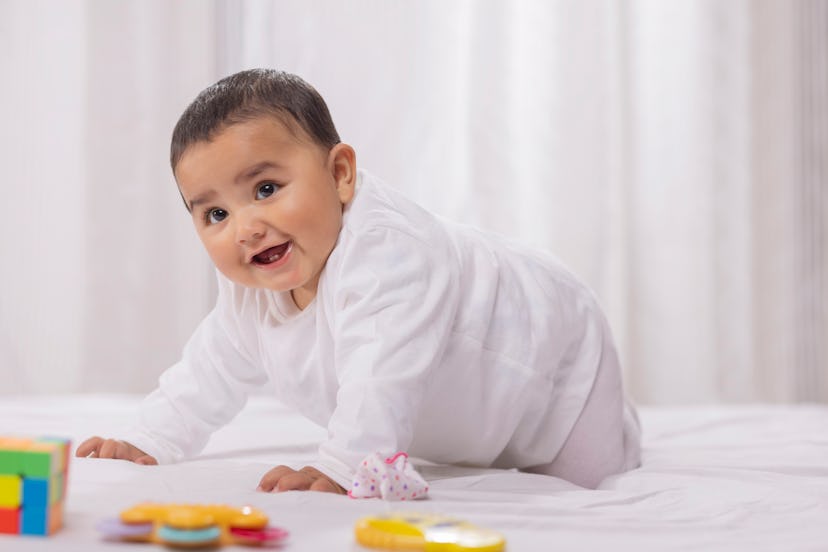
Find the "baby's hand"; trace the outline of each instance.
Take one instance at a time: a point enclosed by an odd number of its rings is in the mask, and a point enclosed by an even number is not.
[[[131,444],[127,442],[113,439],[105,439],[96,436],[88,439],[79,445],[76,450],[76,457],[93,457],[109,459],[119,459],[128,460],[138,464],[151,465],[157,465],[157,460]]]
[[[306,466],[297,471],[283,465],[270,470],[262,477],[257,490],[268,492],[274,491],[278,492],[290,490],[306,490],[346,494],[345,489],[321,472],[312,467]]]

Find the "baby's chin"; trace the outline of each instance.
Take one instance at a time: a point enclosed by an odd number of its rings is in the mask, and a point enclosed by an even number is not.
[[[226,278],[235,284],[252,289],[264,290],[279,293],[290,293],[291,297],[295,291],[301,294],[302,288],[302,283],[286,284],[275,282],[268,282],[266,278],[248,277],[240,276],[233,271],[224,272],[220,270]]]

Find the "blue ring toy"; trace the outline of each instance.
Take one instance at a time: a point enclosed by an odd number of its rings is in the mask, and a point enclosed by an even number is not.
[[[171,543],[193,544],[200,543],[208,543],[217,540],[221,534],[220,527],[213,526],[202,529],[191,530],[177,529],[164,524],[158,529],[157,536],[162,540]]]

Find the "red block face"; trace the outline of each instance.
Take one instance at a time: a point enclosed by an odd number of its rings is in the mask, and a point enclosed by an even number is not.
[[[11,509],[5,508],[0,508],[0,533],[18,534],[20,527],[19,523],[20,519],[20,512],[18,508]]]

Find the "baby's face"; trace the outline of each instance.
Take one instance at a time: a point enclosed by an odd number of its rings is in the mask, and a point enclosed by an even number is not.
[[[343,208],[353,196],[353,182],[343,182],[337,175],[334,153],[341,145],[328,152],[306,140],[299,139],[277,119],[264,117],[227,127],[211,141],[197,143],[187,149],[176,167],[176,178],[183,197],[190,209],[197,232],[217,268],[230,279],[245,286],[291,292],[298,306],[303,309],[315,296],[320,274],[336,242],[342,224]]]

